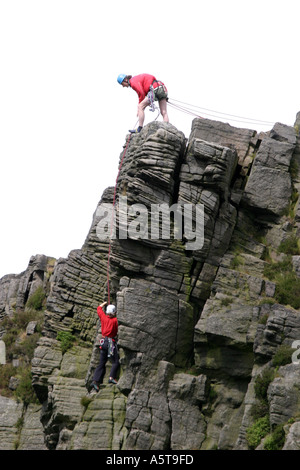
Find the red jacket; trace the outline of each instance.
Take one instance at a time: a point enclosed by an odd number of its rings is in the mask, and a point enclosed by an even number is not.
[[[144,100],[144,99],[148,93],[153,82],[153,81],[157,79],[152,75],[148,74],[142,74],[135,76],[130,79],[129,82],[132,89],[135,90],[138,95],[139,99],[139,103]],[[155,88],[159,85],[154,83],[153,88]]]
[[[108,337],[113,338],[117,336],[118,330],[118,322],[116,317],[111,318],[104,313],[104,312],[100,305],[97,309],[97,313],[100,319],[101,323],[101,333],[103,337]]]

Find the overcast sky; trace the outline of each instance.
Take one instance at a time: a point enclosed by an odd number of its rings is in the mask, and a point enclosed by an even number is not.
[[[115,184],[119,160],[128,130],[136,124],[137,95],[133,90],[122,88],[117,82],[118,73],[132,74],[150,73],[165,82],[171,98],[218,112],[221,119],[235,126],[268,131],[272,126],[252,125],[231,120],[220,113],[293,125],[299,108],[299,22],[300,4],[298,0],[244,0],[199,0],[147,2],[143,1],[57,0],[0,0],[0,123],[1,127],[0,144],[1,172],[0,199],[1,238],[0,243],[0,276],[25,271],[31,255],[40,254],[56,257],[67,257],[69,252],[82,246],[91,225],[93,214],[105,188]],[[193,117],[169,108],[170,121],[188,137]],[[157,116],[147,110],[145,124]]]

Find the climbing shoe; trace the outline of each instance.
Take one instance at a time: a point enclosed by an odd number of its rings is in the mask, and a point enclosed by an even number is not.
[[[92,384],[93,389],[97,391],[95,392],[99,392],[100,388],[99,384],[97,382],[93,381]]]
[[[142,128],[142,126],[140,126],[136,129],[130,130],[128,131],[133,134],[133,133],[137,133],[141,132]]]
[[[115,379],[112,378],[109,378],[109,379],[108,383],[113,384],[115,384],[116,386],[117,382]]]

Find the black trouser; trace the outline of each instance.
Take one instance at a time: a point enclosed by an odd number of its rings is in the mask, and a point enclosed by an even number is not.
[[[94,373],[93,380],[101,385],[106,371],[106,365],[108,358],[108,338],[105,338],[104,342],[101,347],[100,352],[100,360],[99,364]],[[119,358],[117,344],[118,343],[114,342],[115,347],[114,350],[113,355],[109,356],[112,362],[112,365],[110,373],[110,377],[116,379],[117,372],[119,365]]]

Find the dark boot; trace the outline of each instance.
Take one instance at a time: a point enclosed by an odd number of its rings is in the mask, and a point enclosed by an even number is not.
[[[139,128],[133,130],[129,130],[130,133],[137,133],[141,132],[142,128],[142,126],[137,127]]]
[[[99,392],[100,388],[100,384],[97,382],[93,381],[92,384],[92,386],[96,392]]]

